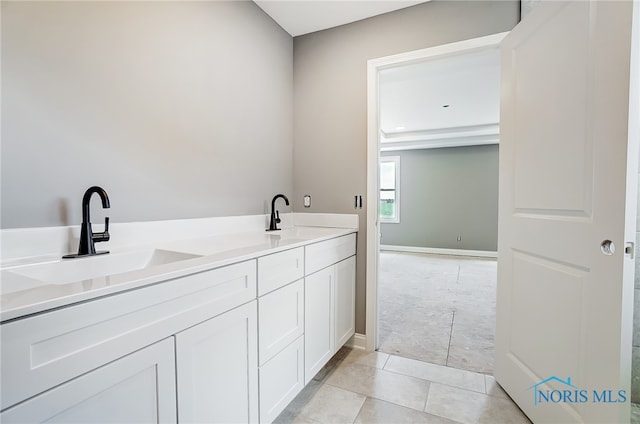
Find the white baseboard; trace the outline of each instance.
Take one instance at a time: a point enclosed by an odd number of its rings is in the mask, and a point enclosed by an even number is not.
[[[404,246],[384,245],[380,245],[380,250],[387,251],[392,251],[433,254],[448,255],[463,256],[478,257],[497,258],[497,252],[493,251],[470,250],[460,249],[432,248],[424,247]]]
[[[360,349],[365,350],[366,348],[366,335],[358,333],[355,333],[349,340],[345,345],[352,348]]]

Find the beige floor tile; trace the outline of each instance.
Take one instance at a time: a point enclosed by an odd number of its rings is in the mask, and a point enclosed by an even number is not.
[[[280,415],[275,422],[283,424],[286,423],[353,423],[365,401],[366,397],[362,395],[333,386],[320,384],[319,382],[312,381]]]
[[[356,363],[339,365],[332,373],[325,383],[368,396],[391,402],[403,406],[419,410],[423,410],[426,401],[430,383],[421,379],[405,376]]]
[[[343,364],[345,365],[354,363],[382,369],[389,357],[388,354],[381,352],[371,352],[360,349],[356,349],[344,347],[339,350],[317,374],[313,378],[314,380],[322,382],[327,378],[338,365]]]
[[[486,375],[485,373],[486,394],[493,396],[505,398],[510,399],[506,393],[502,388],[497,382],[495,378],[491,375]]]
[[[432,382],[425,412],[467,424],[517,424],[522,423],[529,424],[530,422],[527,418],[511,400],[488,395],[440,384]]]
[[[481,393],[485,393],[485,376],[482,374],[425,362],[392,355],[387,362],[384,368],[386,370],[435,382],[449,385]]]
[[[342,359],[341,364],[347,365],[350,364],[359,364],[381,369],[383,368],[389,358],[389,354],[377,351],[371,352],[360,349],[353,349]]]
[[[490,375],[485,375],[486,391],[487,394],[493,396],[505,398],[510,399],[506,393],[500,386],[496,381],[494,377]]]
[[[407,424],[414,423],[437,424],[454,424],[457,422],[422,412],[377,399],[367,398],[360,412],[355,421],[355,424]]]
[[[289,404],[274,421],[274,424],[289,424],[294,423],[301,424],[305,422],[306,417],[301,416],[301,411],[313,398],[323,385],[319,381],[311,380],[296,397]],[[314,420],[307,419],[306,422],[312,424]]]
[[[349,355],[350,355],[353,349],[346,347],[342,347],[323,367],[313,378],[313,380],[320,381],[324,381],[334,368],[340,363]]]

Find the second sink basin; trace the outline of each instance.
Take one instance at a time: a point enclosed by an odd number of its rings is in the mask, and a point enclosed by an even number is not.
[[[158,249],[143,250],[94,256],[75,259],[67,259],[52,263],[22,267],[8,270],[9,272],[40,281],[47,284],[64,284],[72,282],[85,280],[147,268],[153,266],[165,264],[199,257],[199,255],[190,254],[174,251]]]

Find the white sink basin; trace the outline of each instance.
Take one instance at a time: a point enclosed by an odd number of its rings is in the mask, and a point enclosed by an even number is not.
[[[109,254],[73,259],[67,259],[52,263],[21,267],[6,271],[11,273],[37,280],[47,284],[63,284],[91,279],[138,270],[150,267],[199,257],[196,255],[167,250],[151,249],[145,250]]]

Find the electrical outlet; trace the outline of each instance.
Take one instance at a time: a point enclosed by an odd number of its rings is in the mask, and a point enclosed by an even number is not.
[[[307,208],[311,207],[311,195],[307,195],[309,194],[305,195],[304,194],[303,203],[304,207]]]
[[[462,236],[460,235],[457,236],[457,241],[460,242],[461,242],[462,238]]]

